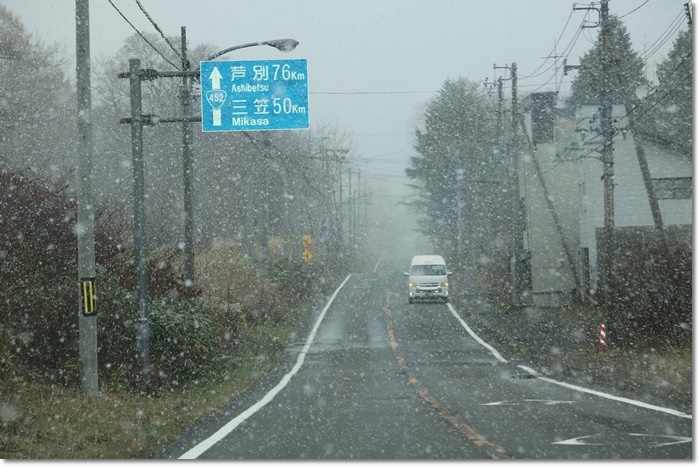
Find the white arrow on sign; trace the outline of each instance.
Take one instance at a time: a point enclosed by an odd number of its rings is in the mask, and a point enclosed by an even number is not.
[[[655,435],[631,433],[621,435],[627,437],[638,437],[646,447],[659,447],[692,442],[692,438],[688,437],[659,435]],[[628,440],[617,439],[617,443],[609,434],[601,435],[589,435],[551,443],[558,445],[598,446],[603,445],[613,445],[623,442],[628,442]],[[648,438],[643,440],[640,438]]]
[[[215,91],[220,90],[220,82],[223,77],[215,65],[209,77],[211,81],[212,85],[212,90]],[[221,106],[224,102],[222,100],[217,107],[213,104],[212,116],[213,126],[221,126]]]
[[[220,89],[220,82],[223,77],[220,72],[219,73],[218,67],[214,67],[209,77],[211,81],[212,85],[212,89]]]

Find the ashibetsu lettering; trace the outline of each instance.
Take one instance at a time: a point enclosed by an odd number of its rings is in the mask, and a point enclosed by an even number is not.
[[[209,61],[200,63],[202,90],[202,128],[204,132],[223,131],[309,129],[307,61],[303,59],[288,60]]]

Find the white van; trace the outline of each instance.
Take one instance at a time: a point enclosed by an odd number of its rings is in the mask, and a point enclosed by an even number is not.
[[[404,276],[408,277],[408,301],[411,304],[418,300],[439,300],[446,303],[449,302],[449,285],[448,278],[452,273],[447,270],[445,261],[443,257],[438,255],[417,255],[412,258],[409,272],[403,272]]]

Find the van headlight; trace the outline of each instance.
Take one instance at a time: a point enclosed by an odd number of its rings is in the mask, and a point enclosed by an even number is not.
[[[449,285],[449,281],[448,283],[447,281],[443,283],[444,288],[445,287],[448,287]]]
[[[408,285],[409,287],[413,287],[415,285],[411,282],[409,282]]]

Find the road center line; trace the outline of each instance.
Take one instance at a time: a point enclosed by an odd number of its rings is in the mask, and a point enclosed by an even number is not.
[[[387,294],[386,316],[387,318],[387,330],[391,347],[399,366],[406,375],[410,384],[414,387],[422,399],[430,406],[437,411],[438,415],[459,431],[464,436],[475,445],[483,450],[487,455],[493,459],[503,459],[508,458],[504,449],[500,446],[487,440],[466,423],[449,413],[436,399],[431,396],[426,388],[422,385],[418,379],[411,375],[409,367],[406,365],[405,360],[400,354],[398,345],[393,327],[393,322],[390,305],[390,294]]]
[[[284,389],[291,379],[300,369],[305,359],[307,353],[325,315],[339,292],[353,274],[349,274],[335,291],[322,311],[308,337],[305,345],[299,355],[296,363],[289,373],[286,374],[277,385],[266,394],[263,398],[236,417],[231,420],[209,437],[179,457],[179,459],[196,459],[215,444],[230,433],[243,422],[253,415],[267,404],[272,401],[275,396]]]

